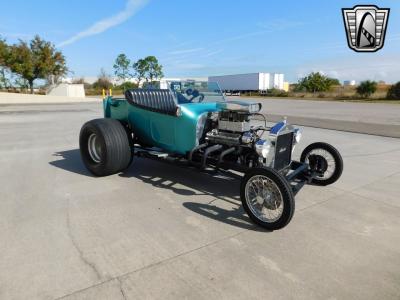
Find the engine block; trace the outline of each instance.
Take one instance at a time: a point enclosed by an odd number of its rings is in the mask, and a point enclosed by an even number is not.
[[[235,111],[225,110],[220,112],[219,116],[218,125],[218,129],[223,131],[238,132],[242,133],[250,130],[250,126],[249,113],[244,112],[240,111]]]
[[[212,130],[206,134],[206,140],[212,143],[231,145],[243,145],[247,147],[252,142],[257,139],[251,131],[251,127],[250,120],[251,116],[258,112],[262,104],[237,101],[228,101],[223,103],[219,103],[220,110],[216,119],[217,126]]]

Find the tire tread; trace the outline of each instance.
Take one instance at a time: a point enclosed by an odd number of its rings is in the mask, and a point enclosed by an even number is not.
[[[83,126],[80,133],[80,148],[83,161],[88,169],[96,176],[105,176],[117,173],[127,168],[131,163],[133,155],[131,144],[127,131],[121,123],[117,120],[105,118],[96,119],[86,122]],[[98,164],[94,163],[88,155],[85,146],[87,149],[87,139],[90,133],[95,132],[102,140],[105,146],[103,158],[105,160]]]

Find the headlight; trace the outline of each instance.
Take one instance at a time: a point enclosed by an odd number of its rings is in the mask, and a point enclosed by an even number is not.
[[[207,121],[207,113],[203,113],[198,119],[196,126],[196,142],[197,146],[199,144],[199,140],[202,136],[204,130],[206,119]]]
[[[255,149],[258,155],[264,157],[262,158],[267,158],[269,152],[271,147],[271,144],[269,140],[263,140],[259,139],[255,144]]]
[[[241,138],[241,142],[245,144],[248,144],[252,142],[253,140],[253,134],[250,133],[250,132],[245,132],[242,136]]]
[[[295,144],[299,143],[301,139],[302,134],[300,129],[296,128],[294,131],[294,140]]]
[[[261,110],[262,106],[261,103],[253,103],[249,105],[249,113],[257,113]]]

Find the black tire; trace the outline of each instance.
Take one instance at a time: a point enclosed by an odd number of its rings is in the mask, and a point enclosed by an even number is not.
[[[81,157],[85,165],[91,173],[97,176],[108,176],[122,171],[129,167],[132,161],[133,155],[133,151],[131,138],[125,128],[118,120],[104,118],[92,120],[84,124],[81,129],[79,140]],[[96,143],[96,154],[94,157],[93,150],[89,151],[89,137],[93,142],[93,138]]]
[[[295,205],[294,196],[290,185],[286,179],[276,171],[273,169],[265,167],[260,168],[252,168],[248,171],[245,174],[241,181],[240,194],[243,207],[246,212],[252,221],[258,225],[268,230],[276,230],[280,229],[284,227],[289,223],[293,216],[295,209]],[[281,201],[283,201],[283,210],[281,214],[278,219],[271,222],[269,221],[264,221],[257,216],[252,210],[249,206],[248,202],[246,198],[246,188],[248,181],[258,175],[260,175],[267,178],[273,182],[279,190],[281,197]]]
[[[335,163],[335,167],[332,175],[327,178],[320,179],[318,178],[313,178],[312,183],[323,186],[329,185],[337,181],[340,177],[343,171],[343,160],[341,155],[338,150],[331,145],[327,143],[321,142],[317,142],[311,144],[304,149],[301,155],[300,162],[306,162],[307,155],[314,150],[321,149],[327,151],[333,158]]]

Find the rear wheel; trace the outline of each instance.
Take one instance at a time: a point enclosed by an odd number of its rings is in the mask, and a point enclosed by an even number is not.
[[[309,145],[303,151],[301,155],[300,161],[309,164],[310,169],[318,174],[317,177],[312,179],[312,183],[325,186],[333,183],[337,181],[340,177],[343,171],[343,160],[338,150],[331,145],[326,143],[321,142],[317,142]]]
[[[79,138],[81,156],[84,163],[90,172],[97,176],[106,176],[120,172],[129,167],[133,157],[133,152],[131,139],[123,125],[117,120],[104,118],[92,120],[84,124],[80,132],[80,140]]]
[[[290,185],[285,178],[272,168],[251,168],[242,179],[241,186],[241,197],[242,205],[252,221],[264,228],[270,230],[275,230],[283,228],[289,223],[294,213],[295,205],[293,193]]]

